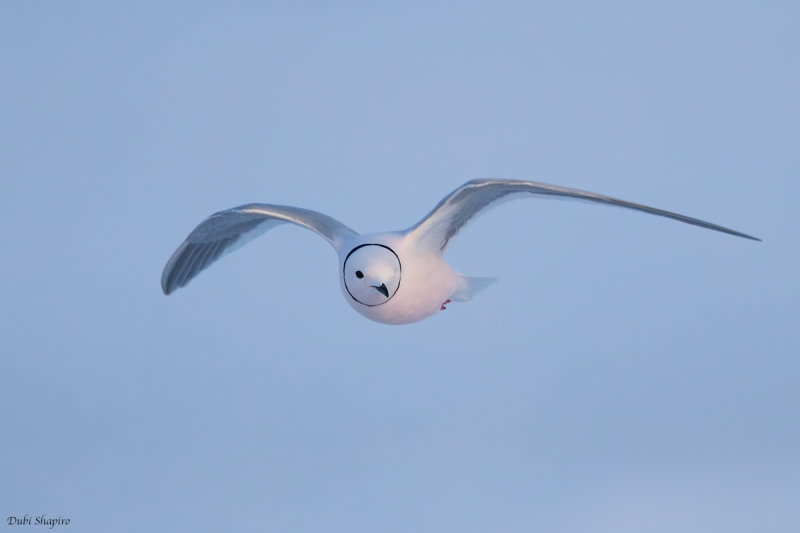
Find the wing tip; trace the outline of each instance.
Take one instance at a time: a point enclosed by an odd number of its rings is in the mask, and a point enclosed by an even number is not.
[[[735,236],[755,241],[760,242],[762,242],[762,239],[754,236],[737,231],[726,228],[723,228],[725,232]],[[714,229],[716,228],[711,228]]]
[[[170,279],[172,274],[169,263],[164,269],[162,273],[161,282],[161,288],[165,296],[171,294],[174,290],[178,288],[175,284],[174,279]]]
[[[164,295],[167,296],[173,292],[175,288],[169,285],[165,282],[163,278],[162,279],[161,284],[161,288]]]
[[[178,261],[189,244],[187,239],[175,250],[162,271],[161,282],[161,287],[164,294],[168,295],[170,294],[182,286],[177,279],[175,266]]]

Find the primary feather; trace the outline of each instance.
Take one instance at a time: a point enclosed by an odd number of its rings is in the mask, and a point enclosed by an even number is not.
[[[291,223],[311,230],[323,237],[335,248],[344,239],[358,233],[333,218],[312,210],[289,206],[265,204],[247,204],[241,206],[221,211],[210,216],[196,227],[173,254],[162,272],[161,285],[164,293],[169,294],[176,289],[184,286],[199,273],[221,257],[235,250],[280,223]]]
[[[753,240],[760,239],[731,229],[698,219],[648,206],[586,191],[539,182],[503,179],[478,179],[469,181],[453,191],[439,202],[433,210],[415,225],[407,230],[410,237],[442,250],[446,248],[452,237],[468,222],[486,208],[511,195],[520,196],[525,193],[546,197],[563,197],[584,200],[633,209],[647,213],[674,219],[679,221]]]

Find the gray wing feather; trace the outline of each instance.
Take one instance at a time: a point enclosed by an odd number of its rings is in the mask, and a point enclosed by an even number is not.
[[[558,197],[580,199],[633,209],[745,238],[755,240],[760,239],[719,225],[671,212],[586,191],[538,182],[529,181],[494,179],[476,179],[466,183],[448,195],[422,220],[408,230],[409,236],[444,250],[453,236],[470,220],[484,209],[509,196],[527,193],[549,197]]]
[[[185,285],[198,274],[222,256],[235,250],[280,223],[290,223],[310,229],[324,238],[336,249],[347,237],[356,236],[356,232],[333,218],[315,211],[296,207],[264,204],[247,204],[213,214],[195,228],[173,254],[167,263],[162,273],[161,282],[163,293],[168,294]]]

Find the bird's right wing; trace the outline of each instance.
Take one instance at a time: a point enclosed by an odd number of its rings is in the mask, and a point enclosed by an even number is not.
[[[241,206],[221,211],[210,216],[195,228],[173,254],[167,263],[162,273],[161,282],[163,293],[168,294],[185,285],[199,273],[223,255],[231,252],[280,223],[290,223],[310,229],[324,238],[336,249],[347,238],[359,234],[333,218],[315,211],[296,207],[265,204],[247,204]]]
[[[756,237],[705,221],[672,212],[595,193],[561,186],[538,182],[504,179],[475,179],[466,183],[443,198],[433,210],[414,226],[407,230],[410,237],[431,247],[444,250],[453,236],[468,222],[487,208],[508,199],[521,197],[525,195],[543,198],[570,198],[594,202],[631,209],[676,220],[709,229],[753,240],[761,240]]]

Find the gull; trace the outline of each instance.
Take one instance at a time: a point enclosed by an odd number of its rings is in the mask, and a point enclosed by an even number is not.
[[[186,284],[215,261],[279,224],[288,223],[307,228],[327,240],[338,254],[339,280],[345,300],[358,312],[369,319],[386,324],[406,324],[419,321],[444,310],[446,303],[468,301],[477,293],[495,279],[464,276],[452,268],[442,256],[451,240],[467,223],[484,210],[503,201],[528,195],[545,198],[572,198],[632,209],[744,238],[759,241],[756,237],[691,217],[586,191],[539,182],[504,179],[476,179],[467,182],[447,195],[419,222],[405,230],[361,235],[330,216],[304,208],[281,205],[252,203],[224,210],[211,215],[197,226],[171,256],[162,273],[161,284],[164,293],[169,294]]]

